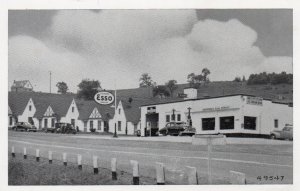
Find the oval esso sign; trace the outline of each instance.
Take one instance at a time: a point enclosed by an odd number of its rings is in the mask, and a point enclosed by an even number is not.
[[[110,104],[114,102],[114,95],[109,92],[103,91],[101,92],[99,92],[95,94],[94,99],[97,103],[104,105],[106,105]]]

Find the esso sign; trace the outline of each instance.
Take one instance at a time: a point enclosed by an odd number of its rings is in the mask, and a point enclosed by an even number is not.
[[[101,92],[99,92],[95,94],[94,99],[97,103],[104,105],[106,105],[110,104],[114,102],[114,95],[109,92],[103,91]]]

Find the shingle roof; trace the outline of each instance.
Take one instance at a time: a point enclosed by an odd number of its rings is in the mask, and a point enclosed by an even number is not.
[[[91,101],[76,99],[75,101],[77,105],[79,112],[79,119],[82,120],[87,120],[94,109],[94,108],[98,108],[97,109],[101,115],[103,120],[107,120],[112,118],[114,114],[114,108],[111,107],[111,105],[101,105],[95,102],[96,101]]]

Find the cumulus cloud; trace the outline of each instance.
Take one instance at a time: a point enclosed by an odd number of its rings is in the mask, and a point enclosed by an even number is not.
[[[292,72],[292,57],[265,57],[255,43],[257,39],[257,32],[235,19],[224,22],[212,20],[197,20],[195,11],[191,10],[105,10],[98,12],[94,12],[82,10],[74,11],[59,11],[54,17],[49,30],[51,35],[45,39],[37,39],[26,36],[17,36],[9,39],[9,80],[29,78],[32,82],[37,85],[39,90],[48,91],[44,84],[48,84],[47,72],[51,69],[56,77],[55,81],[64,81],[68,83],[72,91],[76,92],[76,86],[83,78],[98,79],[104,88],[114,88],[114,78],[117,82],[117,88],[128,88],[137,87],[139,76],[144,72],[150,73],[155,81],[161,84],[170,79],[175,79],[180,83],[185,83],[187,74],[192,72],[199,73],[205,66],[211,70],[210,80],[232,80],[236,76],[248,75],[254,72],[279,72],[283,71]]]

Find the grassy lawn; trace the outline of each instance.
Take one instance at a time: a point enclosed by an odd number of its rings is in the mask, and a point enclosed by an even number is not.
[[[9,154],[8,175],[8,185],[128,185],[132,184],[132,175],[126,172],[118,171],[118,180],[111,180],[111,172],[109,169],[99,168],[99,174],[95,175],[93,173],[93,168],[90,166],[83,165],[83,170],[79,170],[76,164],[68,163],[67,167],[63,166],[62,161],[53,160],[53,164],[49,164],[47,159],[43,158],[40,158],[40,162],[35,162],[35,157],[31,156],[27,156],[26,160],[23,159],[21,154],[16,154],[16,158],[12,158]],[[140,184],[147,185],[156,183],[155,179],[147,177],[140,177]]]

